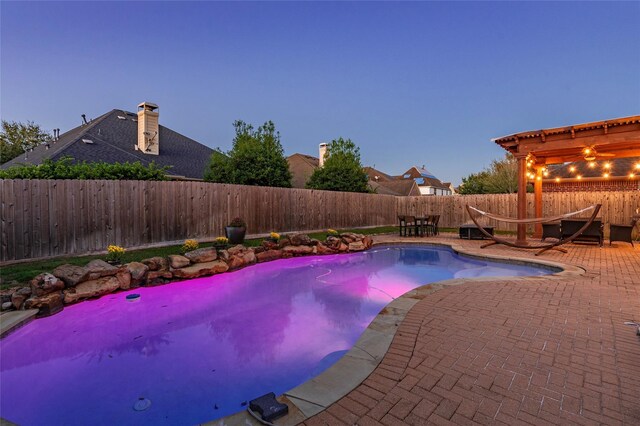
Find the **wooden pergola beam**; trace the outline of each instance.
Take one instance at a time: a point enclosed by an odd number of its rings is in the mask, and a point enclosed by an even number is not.
[[[610,158],[619,158],[640,156],[640,115],[569,126],[532,131],[522,132],[494,139],[493,141],[515,156],[518,161],[518,219],[526,219],[527,158],[533,161],[533,165],[536,171],[536,177],[534,181],[534,189],[535,211],[536,217],[542,217],[542,166],[549,164],[556,164],[577,161],[585,161],[584,148],[595,148],[598,154],[615,154]],[[518,224],[517,239],[516,243],[521,244],[526,243],[526,225]],[[542,230],[537,226],[534,236],[540,234]]]

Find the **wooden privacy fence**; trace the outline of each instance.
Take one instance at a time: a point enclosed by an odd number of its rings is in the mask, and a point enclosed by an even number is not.
[[[398,214],[441,214],[441,227],[455,227],[469,221],[463,206],[468,203],[483,210],[512,217],[516,217],[516,196],[512,194],[498,195],[401,197],[384,195],[231,185],[199,182],[112,181],[64,180],[0,180],[0,261],[7,261],[104,251],[109,243],[129,248],[161,243],[182,241],[187,238],[210,239],[224,234],[224,228],[236,215],[247,221],[249,234],[373,226],[396,225]],[[544,216],[569,212],[596,203],[603,203],[602,217],[605,223],[627,223],[640,203],[640,192],[596,192],[592,193],[552,193],[544,195]],[[494,223],[500,229],[514,230],[513,225]],[[529,215],[533,217],[533,198],[528,199]]]

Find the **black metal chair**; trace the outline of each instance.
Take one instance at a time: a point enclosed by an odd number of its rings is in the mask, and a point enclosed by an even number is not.
[[[626,242],[630,243],[635,248],[632,238],[632,233],[636,223],[636,220],[633,220],[631,225],[610,224],[610,246],[613,241],[617,241]]]
[[[410,236],[415,233],[417,235],[418,233],[415,216],[398,215],[399,223],[399,236]]]

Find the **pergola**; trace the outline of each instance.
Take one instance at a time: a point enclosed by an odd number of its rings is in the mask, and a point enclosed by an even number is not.
[[[640,156],[640,115],[556,128],[522,132],[494,139],[492,140],[514,155],[518,162],[518,219],[527,219],[526,189],[528,178],[533,178],[534,186],[534,195],[535,217],[542,217],[542,179],[546,165],[578,161],[593,161],[602,157],[631,157]],[[526,244],[526,225],[518,223],[517,243]],[[537,223],[534,236],[540,237],[542,233],[542,225]],[[533,175],[528,172],[528,167],[534,170]]]

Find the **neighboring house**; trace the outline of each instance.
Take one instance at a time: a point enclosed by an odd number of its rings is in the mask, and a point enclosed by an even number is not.
[[[640,190],[640,157],[630,157],[615,159],[604,159],[596,161],[584,161],[547,166],[547,174],[543,179],[543,192],[568,192],[591,191],[629,191]]]
[[[287,160],[292,177],[291,183],[293,188],[305,188],[305,185],[315,169],[319,167],[319,159],[315,157],[303,154],[297,153],[287,157]]]
[[[448,188],[451,192],[450,191],[450,195],[458,195],[455,188],[451,182],[443,182],[443,185]]]
[[[10,161],[1,165],[2,169],[21,164],[40,164],[46,159],[58,160],[65,156],[73,157],[74,161],[121,163],[138,161],[145,165],[155,162],[157,166],[171,166],[167,173],[177,179],[202,179],[213,150],[208,147],[159,124],[159,116],[158,105],[145,102],[138,105],[138,112],[134,113],[115,109],[83,124],[60,135],[56,135],[49,143],[41,145]]]
[[[447,186],[425,168],[424,166],[420,168],[413,166],[402,175],[398,177],[398,179],[415,181],[419,188],[421,195],[451,195],[453,192],[449,185]]]
[[[444,184],[424,168],[419,169],[414,167],[401,176],[392,176],[372,167],[368,166],[363,168],[369,179],[369,186],[373,192],[380,194],[400,196],[443,195],[449,195],[455,192],[450,184]],[[315,169],[322,166],[322,160],[326,154],[327,144],[319,144],[319,157],[296,153],[287,158],[292,176],[292,188],[303,188]]]

